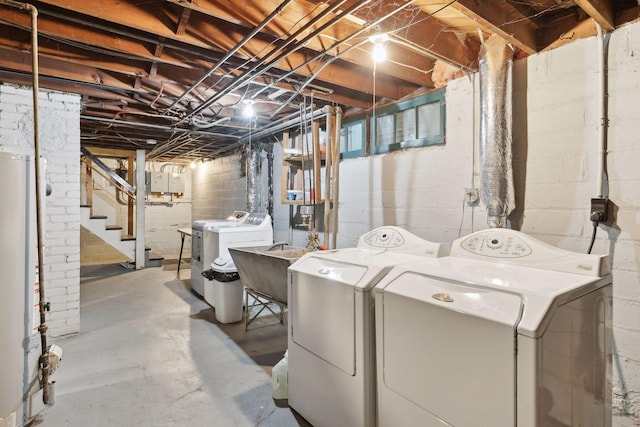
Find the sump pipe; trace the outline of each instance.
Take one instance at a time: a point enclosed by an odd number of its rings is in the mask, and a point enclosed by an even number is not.
[[[31,16],[32,48],[32,79],[34,130],[34,155],[35,177],[36,216],[38,259],[39,303],[40,324],[38,328],[41,339],[40,367],[42,379],[43,402],[46,406],[49,402],[49,356],[47,344],[47,330],[45,310],[45,297],[43,256],[43,241],[41,196],[43,192],[41,181],[42,174],[40,160],[38,105],[39,82],[38,77],[39,72],[38,61],[38,33],[37,20],[38,12],[34,5],[26,3],[21,3],[9,0],[0,0],[0,4],[9,6],[30,12]]]

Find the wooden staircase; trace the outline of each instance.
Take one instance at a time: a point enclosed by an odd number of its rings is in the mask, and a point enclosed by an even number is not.
[[[132,261],[135,261],[135,237],[128,235],[122,235],[122,226],[112,225],[108,225],[108,216],[98,215],[91,215],[91,207],[88,205],[81,205],[81,225]],[[145,267],[159,267],[163,265],[164,258],[159,255],[151,253],[150,248],[145,247]]]

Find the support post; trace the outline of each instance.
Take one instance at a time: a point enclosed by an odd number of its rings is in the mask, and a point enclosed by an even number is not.
[[[145,150],[136,150],[136,166],[135,170],[136,182],[136,210],[135,215],[136,219],[135,248],[135,269],[140,269],[144,268],[145,262],[145,176]]]
[[[127,201],[127,235],[131,236],[135,235],[134,230],[134,201],[132,197],[128,194]],[[134,164],[135,159],[134,156],[129,156],[128,159],[127,178],[127,182],[134,188]],[[140,191],[136,191],[136,195],[140,195]]]

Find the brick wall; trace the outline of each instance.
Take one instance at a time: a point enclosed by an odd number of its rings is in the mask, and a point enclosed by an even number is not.
[[[39,95],[39,114],[41,154],[47,161],[46,179],[51,185],[54,193],[46,199],[45,216],[43,220],[45,250],[44,255],[46,299],[51,302],[51,310],[48,314],[49,335],[54,337],[79,332],[79,307],[80,247],[79,243],[80,215],[79,161],[80,131],[79,124],[80,96],[49,91],[41,91]],[[0,84],[0,149],[33,155],[33,106],[31,89],[7,84]]]

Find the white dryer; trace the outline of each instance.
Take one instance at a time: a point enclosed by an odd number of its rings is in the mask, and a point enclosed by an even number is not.
[[[444,245],[426,241],[398,227],[387,226],[375,229],[360,237],[357,248],[313,252],[306,254],[289,267],[288,294],[288,404],[316,427],[344,427],[375,426],[375,372],[373,332],[373,296],[370,292],[378,281],[395,265],[413,259],[428,261],[432,258],[443,255],[448,248]]]
[[[202,264],[208,268],[215,262],[219,265],[233,263],[228,248],[233,247],[262,246],[271,245],[273,242],[273,231],[270,215],[263,213],[250,213],[240,221],[205,225],[203,229],[203,235]],[[201,295],[204,296],[205,292],[204,288],[206,284],[202,275],[202,291]],[[208,302],[213,306],[214,304],[209,300]],[[197,293],[200,289],[194,289]]]
[[[203,231],[206,226],[213,226],[217,225],[243,222],[250,213],[242,211],[235,211],[225,219],[215,219],[197,220],[192,222],[191,257],[191,288],[197,293],[202,296],[204,295],[204,278],[200,275],[204,270],[209,268],[211,261],[207,264],[202,261],[205,257],[204,248],[210,246],[207,241],[208,235],[204,236]],[[211,255],[207,254],[206,258],[209,259]]]
[[[505,229],[491,229],[471,234],[452,243],[451,255],[427,264],[418,262],[397,267],[384,278],[375,289],[375,306],[378,422],[380,427],[411,425],[428,427],[443,426],[468,427],[611,426],[611,357],[612,287],[608,256],[579,254],[550,246],[523,233]]]

